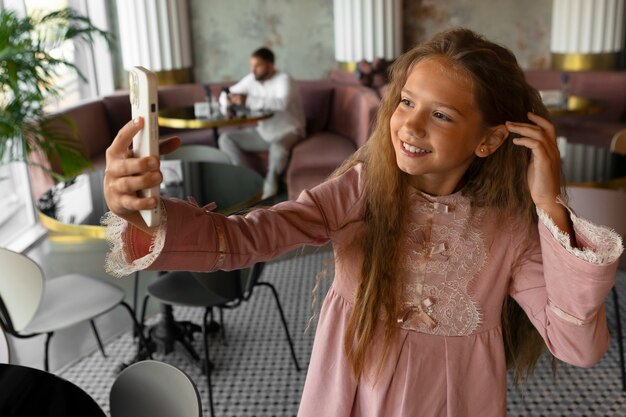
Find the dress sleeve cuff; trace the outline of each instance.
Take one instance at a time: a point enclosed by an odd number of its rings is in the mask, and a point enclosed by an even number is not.
[[[581,319],[570,314],[566,312],[557,306],[553,304],[553,303],[549,298],[547,301],[547,305],[553,313],[561,319],[567,322],[571,323],[575,325],[580,326],[586,325],[592,323],[595,319],[597,315],[597,310],[590,316],[586,319]]]
[[[585,219],[577,217],[573,210],[569,208],[559,196],[556,201],[565,207],[568,211],[572,221],[575,235],[575,240],[578,247],[572,247],[569,234],[560,230],[546,212],[538,208],[536,209],[540,221],[548,230],[551,234],[564,248],[568,252],[580,259],[595,264],[610,264],[617,260],[623,251],[622,240],[620,236],[613,230],[607,226],[596,225]]]
[[[110,250],[105,259],[105,269],[108,274],[117,277],[123,277],[144,269],[151,265],[163,250],[167,227],[167,217],[164,205],[161,200],[160,207],[160,217],[161,221],[154,236],[150,239],[138,229],[123,219],[111,212],[107,212],[101,220],[101,224],[106,227],[105,237],[110,246]]]

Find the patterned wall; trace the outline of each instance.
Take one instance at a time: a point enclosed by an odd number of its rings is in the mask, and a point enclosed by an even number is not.
[[[324,78],[335,64],[334,53],[333,0],[190,0],[190,12],[196,81],[202,82],[213,81],[236,80],[247,74],[249,54],[255,49],[264,45],[273,49],[277,56],[277,67],[292,74],[295,78],[302,79]],[[450,0],[446,1],[424,0],[404,0],[404,43],[405,49],[445,28],[456,26],[464,26],[478,31],[513,50],[523,68],[543,68],[549,66],[549,44],[552,1],[541,0],[522,2],[515,0]]]
[[[333,17],[333,0],[190,0],[190,10],[196,81],[202,82],[240,79],[249,71],[249,57],[251,52],[262,46],[269,46],[276,55],[276,67],[300,79],[316,79],[325,77],[334,64]]]
[[[549,68],[549,46],[552,9],[552,2],[544,0],[518,1],[514,0],[452,0],[448,1],[428,0],[404,0],[404,47],[407,49],[428,38],[440,30],[452,27],[463,26],[481,33],[491,40],[499,43],[512,50],[523,68]]]

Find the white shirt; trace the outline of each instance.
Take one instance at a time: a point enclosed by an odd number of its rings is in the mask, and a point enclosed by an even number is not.
[[[272,142],[281,138],[287,134],[294,133],[304,137],[305,129],[305,118],[300,95],[296,82],[286,73],[277,71],[269,80],[257,81],[251,72],[229,89],[232,94],[247,94],[246,106],[254,110],[264,109],[273,111],[275,116],[259,122],[257,129],[262,138],[268,142]]]

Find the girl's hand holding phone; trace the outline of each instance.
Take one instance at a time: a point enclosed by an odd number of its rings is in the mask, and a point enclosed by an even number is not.
[[[130,148],[134,135],[143,128],[144,122],[143,118],[138,118],[124,125],[106,152],[106,164],[104,180],[104,196],[110,211],[148,233],[152,234],[154,230],[147,227],[138,210],[149,210],[158,206],[159,202],[158,197],[145,198],[138,196],[138,191],[151,187],[158,186],[162,180],[162,175],[160,171],[160,162],[158,158],[153,156],[141,158],[135,158]],[[174,137],[161,142],[159,146],[160,154],[168,154],[180,146],[180,138]]]

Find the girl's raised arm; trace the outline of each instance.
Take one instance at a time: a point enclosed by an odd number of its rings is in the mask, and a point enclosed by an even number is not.
[[[532,154],[527,175],[528,187],[536,207],[544,211],[555,223],[559,229],[573,237],[573,230],[568,212],[562,205],[557,202],[557,198],[560,194],[561,190],[560,165],[560,153],[557,145],[555,129],[551,122],[533,113],[529,112],[527,116],[532,123],[506,122],[506,126],[509,131],[522,136],[512,140],[516,145],[524,146],[532,150]]]

